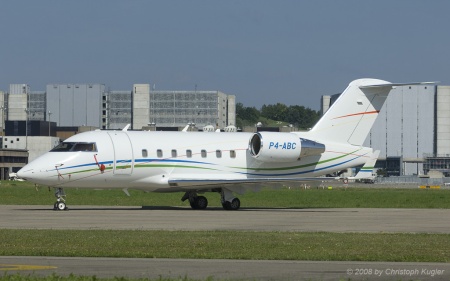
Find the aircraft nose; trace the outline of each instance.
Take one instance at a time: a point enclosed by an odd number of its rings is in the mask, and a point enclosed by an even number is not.
[[[27,165],[26,165],[17,172],[17,175],[19,178],[27,180],[32,179],[32,176],[35,170]]]

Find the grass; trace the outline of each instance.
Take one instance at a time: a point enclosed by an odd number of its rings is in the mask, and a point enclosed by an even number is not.
[[[117,230],[22,230],[0,229],[0,256],[53,256],[76,257],[115,257],[138,258],[182,258],[205,259],[279,260],[351,261],[431,262],[450,262],[450,234],[418,234],[388,233],[377,234],[369,233],[333,233],[263,232],[207,231],[149,231],[137,230],[133,231]]]
[[[335,188],[331,190],[323,189],[310,189],[306,190],[298,188],[289,189],[285,188],[279,189],[264,189],[260,192],[248,192],[239,196],[242,208],[254,207],[269,208],[383,208],[450,208],[450,189],[434,190],[390,188],[350,188],[346,189],[342,188]],[[150,193],[134,190],[129,190],[131,197],[126,196],[121,190],[102,190],[66,188],[67,205],[137,206],[190,206],[187,201],[181,202],[182,193]],[[2,181],[0,185],[0,205],[51,205],[55,202],[54,192],[46,187],[35,188],[33,184],[25,182]],[[220,196],[216,193],[206,193],[210,206],[220,206]]]
[[[187,277],[173,278],[168,278],[160,277],[156,279],[140,278],[125,278],[121,277],[109,278],[99,278],[95,276],[78,276],[71,274],[68,276],[61,276],[56,274],[52,274],[48,276],[44,277],[36,275],[31,275],[15,274],[11,275],[5,274],[2,277],[0,274],[0,281],[195,281],[199,279],[192,279]],[[201,280],[209,281],[213,281],[218,279],[206,278]]]

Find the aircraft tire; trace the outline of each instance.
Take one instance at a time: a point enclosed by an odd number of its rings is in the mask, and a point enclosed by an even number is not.
[[[234,198],[231,202],[227,201],[221,204],[225,210],[238,210],[240,207],[240,200],[238,198]]]
[[[189,201],[190,205],[192,209],[197,209],[196,202],[196,200],[192,200],[194,201]]]
[[[195,201],[196,201],[197,210],[198,209],[203,210],[207,208],[208,204],[208,201],[206,197],[202,196],[198,196]]]
[[[58,203],[57,204],[57,210],[66,210],[67,208],[65,203],[64,202],[60,202]]]
[[[223,209],[226,210],[231,210],[231,203],[227,201],[223,203],[222,202]]]
[[[231,202],[231,210],[238,210],[240,207],[240,200],[238,198],[234,198]]]
[[[198,196],[192,201],[190,201],[191,208],[194,209],[198,210],[202,210],[206,209],[208,205],[208,201],[206,197],[202,196]]]

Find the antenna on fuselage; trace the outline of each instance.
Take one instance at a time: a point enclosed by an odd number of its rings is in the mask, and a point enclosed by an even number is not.
[[[127,131],[128,129],[131,125],[132,124],[128,124],[121,130],[123,131]]]

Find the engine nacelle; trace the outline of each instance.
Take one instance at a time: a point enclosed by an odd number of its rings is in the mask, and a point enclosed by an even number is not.
[[[264,132],[258,132],[252,136],[249,142],[249,149],[252,156],[257,159],[264,162],[293,162],[298,160],[302,157],[314,155],[319,155],[325,151],[325,147],[323,144],[301,138],[297,135],[292,133]]]

